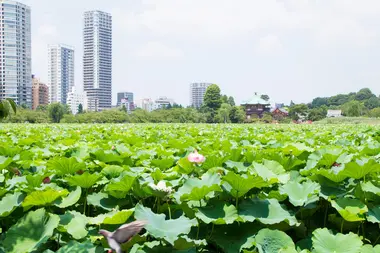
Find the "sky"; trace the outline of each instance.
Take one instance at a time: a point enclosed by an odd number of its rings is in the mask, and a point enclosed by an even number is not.
[[[154,99],[160,96],[166,96],[183,105],[189,105],[189,84],[193,82],[209,82],[219,84],[223,94],[232,95],[238,103],[248,99],[256,92],[269,95],[272,102],[282,102],[288,104],[292,100],[297,103],[308,102],[318,96],[330,96],[340,93],[348,93],[368,86],[377,96],[380,92],[380,1],[374,0],[158,0],[18,0],[32,7],[32,72],[43,80],[47,82],[47,45],[55,43],[69,44],[75,47],[75,81],[78,88],[82,89],[82,45],[83,13],[89,10],[101,10],[111,13],[113,17],[113,103],[116,103],[116,93],[123,91],[135,92],[135,99],[148,97]]]

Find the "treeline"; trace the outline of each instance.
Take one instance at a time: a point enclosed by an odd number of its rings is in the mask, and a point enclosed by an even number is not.
[[[326,118],[327,112],[329,110],[342,110],[342,115],[349,117],[359,117],[363,116],[380,118],[380,98],[373,93],[369,88],[364,88],[356,92],[352,92],[348,94],[339,94],[334,96],[328,97],[318,97],[314,99],[311,103],[305,104],[293,104],[292,101],[289,110],[289,114],[291,118],[296,120],[301,117],[305,117],[310,120],[317,121]]]

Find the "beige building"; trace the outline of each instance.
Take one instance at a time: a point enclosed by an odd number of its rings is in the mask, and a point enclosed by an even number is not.
[[[40,82],[40,79],[36,78],[34,77],[36,76],[32,76],[32,109],[35,110],[36,110],[39,105],[48,105],[49,103],[49,90],[47,85],[43,83]]]

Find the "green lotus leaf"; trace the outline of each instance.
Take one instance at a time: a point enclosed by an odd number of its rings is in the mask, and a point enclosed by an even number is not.
[[[79,187],[87,189],[90,188],[96,184],[102,177],[102,175],[95,173],[91,174],[88,172],[86,172],[81,175],[77,175],[65,178],[69,185],[72,186],[79,186]]]
[[[376,173],[380,172],[380,164],[373,159],[370,159],[364,158],[360,160],[358,158],[355,162],[351,162],[345,165],[345,167],[342,173],[348,177],[352,178],[359,179],[363,178],[369,174]]]
[[[84,215],[75,211],[69,211],[60,217],[60,223],[63,227],[74,239],[78,240],[83,238],[87,236],[88,232],[86,228],[89,219]]]
[[[109,211],[114,209],[117,208],[118,208],[118,200],[111,196],[110,196],[106,193],[98,192],[100,193],[94,193],[90,195],[88,195],[87,199],[87,203],[96,207],[100,207],[104,209]]]
[[[55,206],[59,207],[60,208],[66,208],[70,206],[75,205],[79,200],[81,196],[81,192],[82,192],[80,187],[78,185],[75,190],[71,192],[68,196],[63,198],[64,199],[59,199],[55,202]]]
[[[271,230],[266,228],[259,231],[255,238],[256,245],[259,251],[259,253],[270,253],[287,252],[291,252],[288,250],[292,249],[295,253],[295,245],[292,239],[285,233],[281,231],[275,230]]]
[[[319,198],[320,186],[319,184],[311,181],[307,181],[302,183],[299,183],[295,181],[291,181],[286,184],[281,186],[280,187],[280,192],[281,194],[285,194],[289,196],[289,201],[295,206],[302,206],[318,201]]]
[[[46,242],[53,234],[54,229],[58,226],[59,222],[59,218],[57,215],[49,214],[43,209],[37,209],[39,210],[29,212],[7,231],[5,238],[3,242],[4,247],[7,253],[23,253],[32,252],[37,249]]]
[[[0,157],[0,171],[8,167],[8,165],[10,165],[12,163],[13,159],[9,157],[1,156]]]
[[[205,240],[198,240],[190,239],[188,236],[184,235],[183,235],[174,242],[174,248],[181,251],[186,250],[193,249],[197,247],[205,246],[207,245],[207,241]]]
[[[24,209],[28,209],[34,206],[44,206],[52,204],[55,201],[59,198],[67,196],[69,194],[68,190],[64,189],[65,190],[57,190],[50,188],[46,188],[45,190],[41,190],[32,192],[26,196],[22,204],[24,208]]]
[[[109,165],[104,168],[103,169],[101,173],[107,177],[108,178],[116,178],[120,176],[123,171],[125,171],[126,170],[122,167],[117,165]]]
[[[244,221],[251,222],[258,220],[264,224],[277,224],[282,222],[287,221],[291,226],[298,225],[297,219],[281,206],[277,199],[267,199],[263,200],[255,198],[257,199],[251,199],[242,201],[242,202],[239,206],[238,214]]]
[[[231,225],[216,226],[213,234],[210,240],[212,241],[226,253],[233,253],[240,252],[244,249],[249,249],[254,247],[255,243],[254,239],[257,233],[262,227],[260,224],[252,223],[241,223],[239,224],[235,223]]]
[[[91,153],[90,156],[94,156],[95,159],[108,164],[121,164],[123,161],[123,157],[120,156],[110,151],[98,150],[94,153]]]
[[[333,252],[338,253],[355,253],[360,252],[363,243],[360,238],[356,234],[350,233],[345,235],[339,233],[335,235],[330,232],[327,228],[317,229],[313,232],[312,243],[313,241],[313,247],[317,253],[329,253]]]
[[[110,224],[114,225],[121,224],[125,223],[131,216],[134,212],[134,208],[129,210],[113,211],[106,214],[101,214],[93,218],[90,218],[90,219],[89,223],[92,224],[100,225],[101,224]]]
[[[238,215],[237,210],[234,205],[230,205],[226,203],[219,201],[215,203],[210,203],[206,207],[198,208],[198,210],[195,214],[197,218],[201,220],[205,223],[208,224],[213,223],[217,225],[230,224],[234,223],[238,218]]]
[[[371,245],[363,245],[360,251],[360,253],[379,253],[380,251],[380,245],[378,245],[374,247]]]
[[[221,182],[220,175],[216,173],[206,173],[202,175],[201,179],[195,178],[191,178],[186,181],[178,190],[174,195],[175,199],[176,199],[177,203],[181,203],[183,201],[199,201],[205,198],[209,194],[216,191],[218,192],[222,191],[220,184]]]
[[[0,202],[0,217],[6,217],[10,215],[16,208],[20,206],[26,195],[20,192],[16,192],[12,194],[8,194],[3,197]]]
[[[257,162],[253,162],[253,167],[252,171],[256,172],[255,173],[266,181],[272,184],[275,183],[280,183],[284,184],[288,182],[290,180],[290,176],[283,168],[281,169],[278,165],[271,163],[266,163],[265,165],[256,163]]]
[[[227,167],[227,168],[231,169],[235,169],[236,168],[238,173],[246,173],[248,169],[249,168],[245,166],[243,162],[239,162],[231,161],[230,160],[226,162],[225,163]]]
[[[53,171],[59,176],[65,176],[74,174],[79,171],[82,170],[84,171],[86,169],[86,165],[83,163],[78,162],[76,158],[72,157],[71,158],[61,157],[57,157],[48,161],[47,165],[46,165],[48,170],[52,170]]]
[[[96,250],[96,246],[92,244],[92,243],[88,241],[80,243],[81,242],[74,241],[70,241],[68,244],[58,250],[56,253],[65,253],[69,252],[82,253],[93,253],[97,252]],[[103,252],[102,250],[101,252]]]
[[[372,223],[380,223],[380,206],[376,206],[371,208],[370,208],[367,215],[367,220]]]
[[[239,198],[243,196],[249,191],[255,187],[254,180],[254,176],[252,176],[248,174],[242,176],[234,173],[235,172],[230,172],[225,176],[223,177],[223,181],[227,182],[231,187],[225,187],[231,195],[235,198]]]
[[[147,208],[139,204],[137,204],[135,208],[135,218],[138,220],[144,220],[148,222],[145,228],[149,233],[149,234],[158,239],[164,239],[172,245],[174,245],[175,241],[179,239],[180,235],[186,235],[191,231],[191,227],[199,225],[195,219],[189,219],[183,216],[177,219],[166,220],[165,214],[156,214],[152,212],[150,208]]]
[[[362,182],[361,185],[362,190],[365,192],[370,192],[379,196],[380,196],[380,188],[376,186],[371,182]]]
[[[365,220],[365,218],[364,214],[368,212],[368,210],[367,206],[357,199],[344,198],[340,198],[336,200],[332,200],[331,203],[332,207],[334,207],[345,220],[350,222],[361,221]]]
[[[112,179],[110,182],[106,187],[106,192],[110,195],[114,197],[122,199],[126,197],[128,193],[131,189],[136,179],[136,176],[130,173],[124,173],[124,174],[119,177],[120,178]]]

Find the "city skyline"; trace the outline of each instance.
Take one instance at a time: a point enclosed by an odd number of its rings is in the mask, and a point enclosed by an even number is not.
[[[242,0],[238,3],[231,1],[226,1],[221,4],[214,0],[204,2],[196,0],[190,2],[186,0],[179,2],[168,0],[158,2],[147,0],[142,2],[128,1],[114,1],[108,4],[100,0],[75,2],[70,0],[53,4],[46,0],[19,0],[32,7],[33,53],[33,62],[33,72],[46,82],[46,69],[47,61],[40,56],[46,55],[46,44],[57,43],[72,44],[76,49],[76,83],[80,88],[83,82],[81,74],[82,64],[80,59],[83,54],[81,25],[83,12],[98,9],[112,14],[114,29],[113,80],[113,104],[116,104],[116,93],[125,90],[133,91],[136,97],[155,97],[162,95],[176,98],[179,104],[189,105],[188,85],[193,82],[214,82],[220,86],[223,93],[235,97],[237,103],[249,98],[254,91],[270,95],[272,101],[288,103],[293,99],[296,103],[310,102],[313,97],[352,92],[366,86],[379,95],[380,89],[376,82],[380,79],[378,57],[380,53],[378,24],[380,24],[380,3],[372,0],[366,0],[361,2],[332,0],[327,2],[299,1],[281,1],[269,0],[264,2]],[[189,15],[190,11],[201,15]],[[65,17],[70,12],[70,18]],[[76,9],[70,8],[75,4]]]

